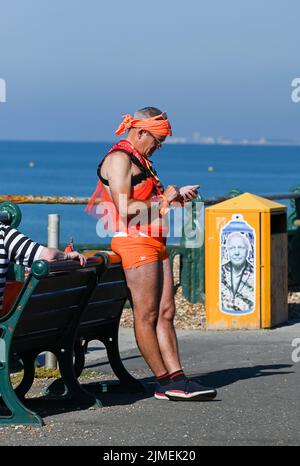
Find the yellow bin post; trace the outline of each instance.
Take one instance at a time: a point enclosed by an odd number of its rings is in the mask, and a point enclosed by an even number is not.
[[[287,298],[288,290],[287,237],[287,217],[286,206],[249,193],[244,194],[207,208],[205,212],[205,273],[206,319],[208,329],[247,329],[270,328],[287,320],[288,316]]]

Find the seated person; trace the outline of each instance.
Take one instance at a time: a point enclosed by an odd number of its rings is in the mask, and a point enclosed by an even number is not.
[[[3,299],[7,273],[9,264],[11,262],[22,265],[30,268],[34,261],[39,259],[43,259],[47,261],[57,261],[79,259],[81,266],[85,266],[86,262],[86,258],[81,254],[76,251],[66,253],[54,248],[45,247],[33,241],[15,229],[1,223],[0,224],[0,315],[3,314]]]

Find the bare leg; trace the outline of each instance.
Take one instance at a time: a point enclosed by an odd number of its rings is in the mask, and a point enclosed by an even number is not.
[[[159,309],[160,281],[160,274],[161,262],[154,262],[135,268],[125,270],[127,285],[131,293],[134,316],[134,322],[135,334],[138,346],[145,360],[156,377],[165,373],[167,369],[164,363],[160,350],[156,332],[156,327],[158,319]]]
[[[169,258],[167,258],[162,263],[160,279],[160,294],[159,315],[157,323],[156,331],[160,349],[164,363],[169,373],[175,372],[181,368],[178,351],[177,339],[173,323],[175,314],[174,290],[172,270]]]

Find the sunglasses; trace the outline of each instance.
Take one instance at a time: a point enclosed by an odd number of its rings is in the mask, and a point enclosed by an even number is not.
[[[147,132],[154,140],[156,144],[157,149],[160,149],[164,141],[162,141],[155,137],[151,132],[147,131]]]

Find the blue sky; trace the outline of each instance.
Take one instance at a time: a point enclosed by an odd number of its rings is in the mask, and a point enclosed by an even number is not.
[[[5,79],[7,86],[7,103],[0,103],[0,139],[90,140],[94,141],[111,140],[122,115],[144,106],[153,105],[167,111],[173,125],[174,136],[190,136],[196,131],[203,135],[238,137],[299,138],[300,105],[291,101],[291,81],[300,75],[299,43],[300,39],[300,2],[296,0],[251,0],[192,0],[186,1],[170,0],[143,2],[137,0],[106,2],[99,0],[42,0],[0,0],[0,78]]]

